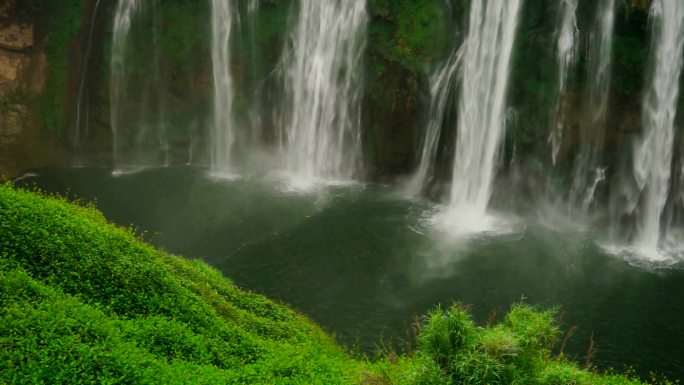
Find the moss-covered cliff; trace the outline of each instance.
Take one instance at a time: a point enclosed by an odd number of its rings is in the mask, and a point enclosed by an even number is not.
[[[368,46],[366,56],[366,96],[364,106],[364,147],[369,176],[373,179],[382,179],[404,173],[412,168],[414,161],[414,152],[418,146],[425,119],[423,112],[426,101],[426,71],[436,60],[441,59],[451,46],[450,16],[446,4],[431,0],[417,1],[399,1],[373,0],[367,4],[371,18],[368,29]]]
[[[104,2],[96,13],[97,0],[5,2],[15,11],[5,13],[3,25],[32,25],[34,43],[23,51],[6,53],[3,67],[22,74],[14,86],[0,82],[6,121],[33,122],[30,136],[38,140],[1,139],[7,155],[1,172],[11,176],[28,167],[60,162],[76,151],[73,143],[78,134],[79,149],[99,162],[108,162],[111,150],[109,67],[114,2]],[[366,43],[362,132],[367,179],[390,180],[413,170],[427,119],[428,96],[427,83],[430,73],[462,42],[468,11],[468,0],[367,0],[369,18]],[[127,96],[120,107],[125,121],[135,129],[137,122],[155,119],[166,127],[172,162],[186,162],[190,148],[201,163],[207,128],[211,125],[212,92],[209,2],[188,2],[177,0],[159,0],[148,2],[134,24],[128,47]],[[509,93],[511,113],[503,159],[505,167],[520,167],[532,176],[547,172],[551,161],[548,138],[557,96],[557,64],[555,55],[559,6],[558,0],[541,0],[524,4],[516,40]],[[278,136],[278,108],[282,90],[280,59],[294,21],[293,0],[261,0],[256,9],[250,9],[247,2],[237,2],[231,46],[231,68],[235,85],[234,115],[243,135],[263,143],[274,143]],[[613,168],[639,129],[641,97],[649,54],[648,1],[617,2],[605,151],[607,161]],[[571,119],[560,154],[557,170],[568,175],[577,149],[586,93],[588,37],[596,17],[596,1],[580,0],[577,14],[580,45],[580,59],[569,83],[566,101]],[[441,140],[437,173],[442,180],[449,180],[455,132],[456,92],[452,94]],[[0,130],[2,138],[16,137],[16,124],[6,124]],[[93,39],[91,59],[83,61],[89,39]],[[30,158],[29,153],[62,153],[58,156]],[[84,95],[86,105],[77,114],[77,96]],[[41,146],[62,151],[35,151]],[[23,54],[25,65],[16,61]]]

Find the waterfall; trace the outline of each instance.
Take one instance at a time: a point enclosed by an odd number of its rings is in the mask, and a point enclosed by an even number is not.
[[[642,121],[643,131],[635,146],[634,157],[634,177],[642,194],[642,198],[638,212],[637,235],[634,241],[635,246],[650,256],[655,258],[659,255],[657,251],[662,233],[661,228],[661,216],[668,198],[670,185],[674,137],[674,124],[679,96],[679,87],[683,61],[684,37],[684,3],[680,0],[655,0],[652,4],[650,14],[652,26],[652,49],[650,83],[643,99]]]
[[[580,132],[581,147],[575,160],[572,186],[570,194],[570,201],[581,205],[585,212],[589,207],[584,202],[592,202],[594,193],[596,188],[593,184],[595,177],[603,167],[602,150],[604,138],[611,78],[612,54],[612,47],[615,19],[615,0],[600,0],[596,21],[590,36],[587,80],[588,92],[586,99],[585,116]]]
[[[483,231],[489,226],[486,210],[490,197],[495,171],[497,155],[502,142],[505,127],[506,109],[506,93],[509,79],[511,58],[522,0],[473,0],[470,6],[469,23],[463,56],[462,74],[457,135],[450,204],[443,218],[449,231],[462,232]]]
[[[437,147],[444,118],[447,102],[452,89],[455,89],[457,79],[455,79],[463,57],[463,49],[458,49],[453,51],[448,60],[441,65],[430,77],[429,81],[430,93],[430,102],[428,116],[428,121],[423,139],[423,143],[419,165],[410,180],[406,188],[408,196],[418,196],[430,181],[433,175],[437,152]]]
[[[210,154],[211,172],[215,174],[229,175],[233,172],[231,155],[235,142],[234,124],[232,117],[234,93],[233,88],[233,82],[230,71],[230,38],[233,19],[233,11],[232,0],[211,0],[212,12],[212,46],[212,57],[214,88],[214,99],[213,126],[211,132]]]
[[[249,136],[246,138],[251,144],[258,143],[262,140],[264,132],[263,127],[263,116],[265,112],[260,99],[260,90],[263,79],[260,78],[260,68],[263,64],[262,59],[258,45],[259,43],[258,37],[260,32],[259,25],[259,15],[260,0],[249,0],[247,4],[246,26],[243,26],[244,34],[248,38],[242,37],[241,41],[248,45],[248,60],[250,69],[249,76],[245,77],[249,80],[248,84],[243,87],[246,94],[245,99],[250,100],[250,106],[248,114],[249,118]]]
[[[576,15],[577,5],[577,0],[561,0],[561,27],[558,33],[557,48],[558,78],[558,99],[556,105],[556,122],[549,138],[552,149],[552,161],[555,166],[557,157],[561,144],[566,122],[565,109],[563,104],[569,73],[574,66],[577,60],[577,37],[579,31],[577,25]]]
[[[82,156],[81,142],[83,137],[87,137],[89,132],[89,120],[88,113],[90,104],[88,99],[86,96],[86,101],[87,107],[85,119],[83,119],[85,125],[85,129],[81,128],[83,99],[86,86],[86,83],[93,42],[93,33],[95,25],[95,20],[101,0],[97,0],[93,8],[93,12],[91,16],[88,36],[86,45],[86,49],[83,58],[81,68],[81,75],[76,104],[76,119],[74,129],[74,134],[72,140],[72,147],[76,150],[78,158],[78,163],[82,162],[81,156]]]
[[[367,20],[365,0],[301,0],[299,4],[298,20],[283,58],[285,91],[285,105],[281,122],[283,128],[281,140],[285,169],[292,174],[294,182],[308,185],[319,180],[348,180],[354,177],[358,170],[360,150],[360,113],[362,53],[365,42],[365,32]]]
[[[248,0],[248,13],[253,14],[257,13],[259,8],[259,0]]]
[[[120,146],[119,107],[124,95],[126,86],[125,69],[125,59],[127,40],[131,27],[133,18],[140,4],[138,0],[118,0],[113,27],[113,37],[111,53],[110,74],[110,123],[112,132],[113,150],[113,161],[115,169],[119,163],[119,152]]]
[[[110,122],[112,134],[114,174],[133,171],[146,167],[167,164],[169,150],[163,109],[161,101],[157,30],[158,26],[156,11],[158,1],[143,2],[139,0],[119,0],[115,12],[110,68]],[[153,31],[141,30],[152,35],[137,45],[132,45],[132,30],[143,11],[150,12],[153,22],[139,25]],[[148,60],[140,63],[142,55]],[[127,65],[134,60],[136,65]]]

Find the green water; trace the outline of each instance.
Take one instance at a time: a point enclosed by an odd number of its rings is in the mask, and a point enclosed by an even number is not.
[[[527,302],[542,306],[561,306],[563,328],[578,327],[566,345],[565,352],[583,363],[592,337],[596,348],[592,362],[601,368],[632,366],[643,376],[650,371],[663,372],[673,379],[684,378],[684,269],[676,268],[659,271],[631,265],[619,257],[605,253],[586,233],[550,230],[531,221],[520,221],[511,232],[447,244],[422,223],[433,208],[430,203],[405,201],[391,187],[372,185],[329,187],[316,193],[300,194],[282,191],[279,182],[260,179],[213,180],[200,169],[180,167],[149,170],[113,178],[107,170],[90,168],[36,170],[38,176],[23,178],[19,184],[34,184],[48,191],[72,194],[87,201],[94,200],[110,220],[123,225],[133,224],[146,232],[152,243],[176,254],[204,260],[223,271],[240,286],[292,305],[333,333],[345,344],[372,353],[381,343],[405,346],[401,341],[414,317],[437,305],[459,301],[469,304],[479,322],[486,322],[495,311],[500,317],[512,303],[524,297]]]

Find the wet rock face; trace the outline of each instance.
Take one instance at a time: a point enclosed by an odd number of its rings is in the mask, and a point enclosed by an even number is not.
[[[12,11],[13,2],[5,2],[0,9],[0,97],[6,97],[11,94],[22,90],[23,81],[33,59],[32,50],[34,43],[33,25],[18,21]]]
[[[24,51],[33,47],[33,25],[23,24],[11,24],[0,29],[0,48],[7,50],[18,51]]]
[[[630,0],[630,5],[635,8],[642,9],[642,10],[647,9],[650,7],[651,0]]]
[[[33,102],[44,90],[47,67],[45,53],[40,44],[36,44],[33,24],[18,16],[15,0],[4,0],[0,6],[0,177],[14,177],[24,169],[46,164],[48,160],[54,159],[59,147],[49,135],[45,134],[39,111]]]
[[[22,20],[17,16],[16,1],[10,0],[4,0],[0,6],[0,49],[18,52],[23,52],[32,48],[34,43],[33,25]]]

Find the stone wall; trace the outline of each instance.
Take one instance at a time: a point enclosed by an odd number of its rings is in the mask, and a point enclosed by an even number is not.
[[[17,0],[4,0],[0,6],[0,177],[12,178],[23,170],[33,167],[43,166],[61,160],[60,143],[52,136],[45,132],[36,101],[44,90],[47,71],[46,55],[43,48],[44,44],[36,38],[35,25],[24,17],[17,8]]]

